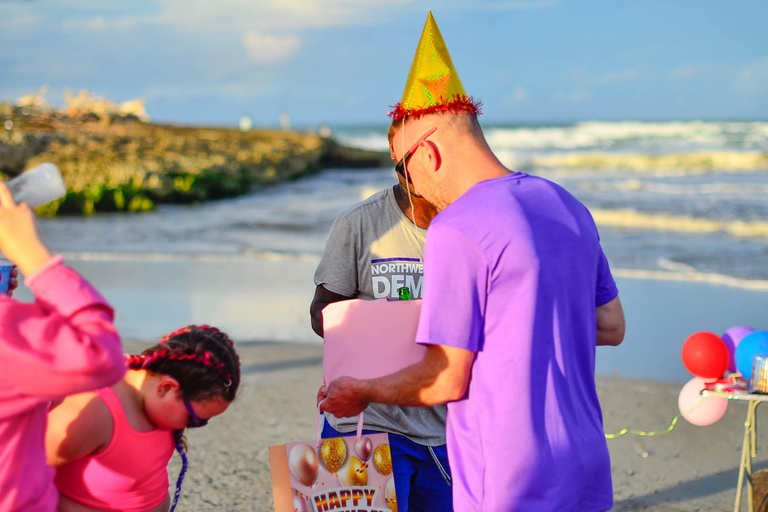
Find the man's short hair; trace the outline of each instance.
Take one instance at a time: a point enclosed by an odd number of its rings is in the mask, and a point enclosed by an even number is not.
[[[459,126],[470,131],[476,135],[482,136],[482,130],[479,123],[477,115],[472,113],[465,113],[459,114],[447,112],[445,113],[439,113],[429,114],[428,117],[437,116],[442,117],[441,121],[449,120],[447,125]],[[390,151],[392,151],[393,145],[394,133],[401,128],[408,118],[406,117],[391,122],[388,132],[388,139]]]

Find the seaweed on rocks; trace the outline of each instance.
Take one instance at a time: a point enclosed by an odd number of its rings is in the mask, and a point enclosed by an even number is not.
[[[102,212],[137,212],[150,210],[161,203],[193,203],[241,195],[257,187],[299,178],[330,167],[378,167],[386,164],[388,154],[343,147],[333,140],[316,134],[266,130],[241,131],[233,128],[181,126],[149,123],[130,116],[117,117],[80,116],[74,119],[58,110],[0,104],[0,179],[8,179],[44,161],[51,161],[59,167],[67,185],[67,195],[61,199],[38,209],[40,215],[89,215]]]

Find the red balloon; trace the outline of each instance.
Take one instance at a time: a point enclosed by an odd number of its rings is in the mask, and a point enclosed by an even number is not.
[[[682,361],[687,370],[695,376],[707,379],[717,379],[723,376],[728,368],[730,357],[727,346],[721,338],[711,332],[697,332],[687,338],[682,346]]]

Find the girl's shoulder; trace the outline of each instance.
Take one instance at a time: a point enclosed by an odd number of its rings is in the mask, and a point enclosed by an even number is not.
[[[103,399],[96,392],[90,391],[69,396],[49,410],[46,437],[46,447],[49,465],[56,466],[85,456],[92,455],[104,450],[111,440],[114,427],[112,415],[109,408]]]
[[[105,422],[112,424],[112,417],[109,407],[103,398],[99,396],[99,392],[95,391],[89,391],[68,396],[55,405],[50,408],[48,417],[49,423],[54,422],[67,421],[67,423],[77,422],[78,424],[87,422],[97,424],[96,426],[103,429]]]
[[[144,399],[141,395],[141,391],[137,390],[125,381],[121,381],[112,388],[114,398],[105,397],[113,403],[113,408],[120,407],[122,412],[118,412],[133,430],[137,432],[147,432],[156,430],[157,428],[148,418],[143,405]]]

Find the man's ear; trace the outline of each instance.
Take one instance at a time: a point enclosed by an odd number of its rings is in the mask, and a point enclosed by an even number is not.
[[[432,170],[436,171],[440,169],[442,163],[442,159],[440,151],[436,144],[430,140],[424,142],[423,146],[426,151],[425,152],[429,162],[432,168]]]
[[[177,380],[167,375],[163,375],[158,382],[157,387],[157,395],[162,398],[166,395],[173,395],[179,392],[180,388],[179,384]]]

